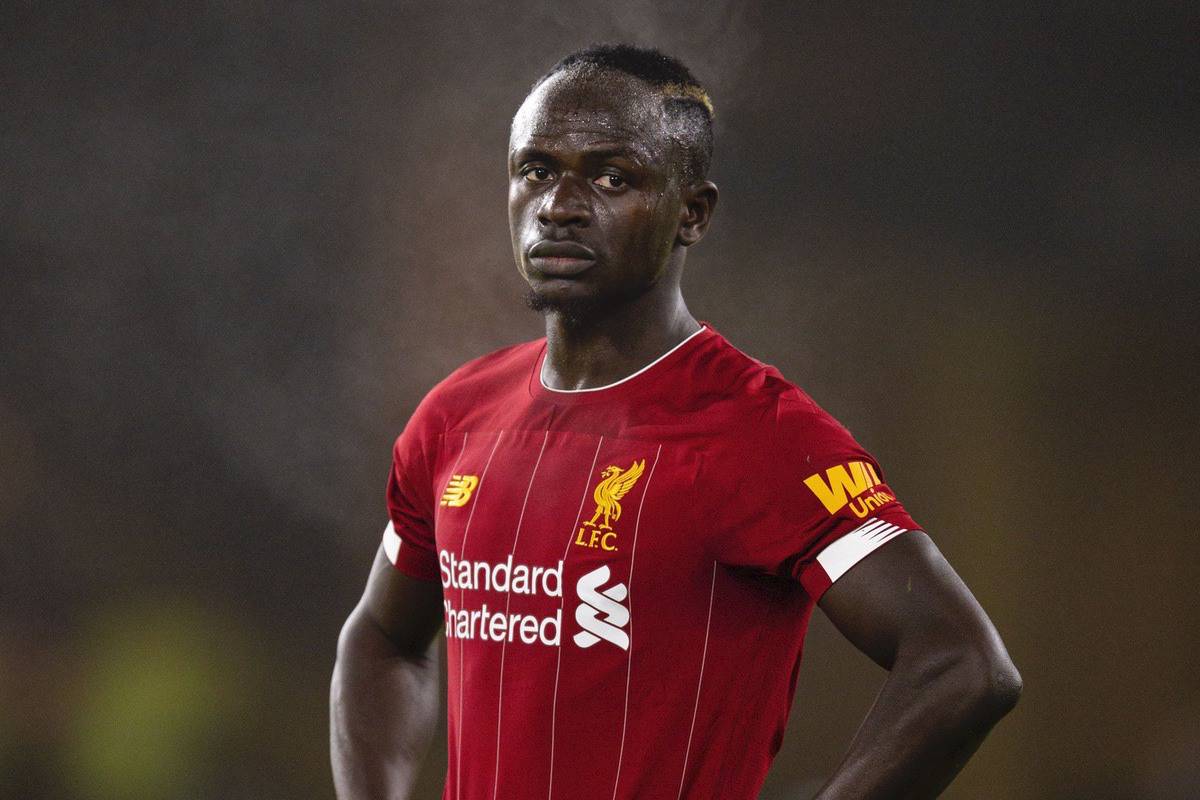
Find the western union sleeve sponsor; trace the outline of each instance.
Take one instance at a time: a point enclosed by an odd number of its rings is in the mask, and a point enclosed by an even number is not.
[[[853,461],[827,468],[823,473],[815,473],[803,481],[822,504],[830,515],[836,514],[852,500],[857,499],[850,508],[861,519],[872,510],[894,500],[894,496],[882,491],[873,491],[868,495],[859,499],[860,496],[882,483],[873,465],[864,461]]]

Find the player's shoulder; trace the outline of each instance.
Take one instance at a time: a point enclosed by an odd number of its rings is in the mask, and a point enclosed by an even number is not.
[[[780,413],[790,417],[808,414],[820,414],[825,413],[798,384],[785,377],[777,367],[747,353],[723,335],[714,331],[713,343],[706,354],[704,369],[707,383],[714,387],[720,387],[724,398],[748,410],[756,409],[761,413]]]
[[[850,439],[849,431],[798,384],[784,375],[778,368],[755,357],[739,348],[719,333],[714,343],[709,369],[711,385],[723,387],[723,395],[738,411],[741,433],[750,440],[764,437],[771,440],[801,438],[810,442],[821,440],[845,441]]]
[[[490,382],[512,378],[514,370],[529,369],[545,345],[545,337],[507,345],[467,361],[451,372],[439,385],[450,388],[481,382]],[[528,375],[521,375],[523,380]]]
[[[467,361],[454,370],[431,389],[423,402],[449,410],[459,406],[478,402],[482,399],[503,396],[506,392],[524,388],[538,356],[545,343],[544,337],[505,346]]]

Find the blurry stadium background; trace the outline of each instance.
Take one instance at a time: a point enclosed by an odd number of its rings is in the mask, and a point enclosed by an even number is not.
[[[523,308],[506,227],[504,162],[508,121],[530,83],[563,53],[598,39],[653,44],[682,57],[711,88],[719,119],[714,179],[723,191],[713,231],[690,255],[685,286],[694,311],[748,352],[779,367],[854,431],[993,617],[1027,682],[1024,697],[945,796],[952,798],[1188,799],[1200,795],[1196,504],[1189,486],[1198,448],[1200,157],[1195,4],[1134,4],[938,4],[893,15],[847,4],[518,2],[465,7],[425,3],[4,4],[0,154],[0,797],[29,799],[330,798],[326,696],[337,630],[359,594],[385,521],[383,493],[391,443],[424,391],[465,359],[540,334],[540,319]],[[815,615],[789,732],[762,798],[807,798],[835,766],[885,675]],[[444,759],[440,730],[420,797],[435,798]]]

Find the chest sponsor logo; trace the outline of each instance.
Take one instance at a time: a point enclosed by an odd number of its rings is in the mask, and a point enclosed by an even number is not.
[[[559,647],[562,639],[563,561],[547,567],[518,563],[511,556],[499,563],[460,559],[453,553],[441,549],[439,556],[447,639],[518,643]],[[612,575],[606,564],[584,574],[575,583],[576,605],[573,615],[581,630],[572,637],[576,645],[586,650],[603,641],[627,651],[630,643],[626,627],[631,619],[627,605],[628,587],[619,581],[607,587]],[[544,597],[550,600],[540,613],[512,612],[505,595],[515,596]],[[456,599],[463,597],[452,590],[500,595],[492,605],[467,599],[468,608],[457,608]]]
[[[860,519],[865,517],[875,509],[895,500],[893,495],[874,488],[882,483],[872,464],[862,461],[852,461],[845,464],[839,464],[825,470],[824,475],[816,472],[803,481],[832,516],[848,505],[853,514]]]
[[[519,642],[526,644],[560,645],[562,608],[554,608],[554,614],[510,613],[504,609],[509,604],[502,599],[508,594],[558,598],[562,596],[563,561],[551,567],[516,563],[511,555],[501,563],[460,559],[453,553],[441,549],[439,559],[447,639]],[[453,589],[499,594],[501,599],[493,609],[485,602],[474,608],[456,608]]]
[[[606,589],[600,589],[611,577],[608,566],[602,566],[580,577],[576,587],[580,602],[576,609],[576,621],[583,630],[573,636],[575,644],[586,649],[602,641],[610,642],[623,650],[628,650],[629,640],[627,632],[623,629],[630,619],[628,608],[622,604],[628,594],[626,585],[618,582]]]
[[[622,511],[620,501],[634,486],[645,470],[645,459],[633,461],[629,467],[625,469],[615,465],[606,466],[601,473],[601,478],[594,488],[593,495],[596,507],[592,518],[581,525],[574,541],[575,545],[590,548],[599,548],[606,551],[617,551],[617,533],[611,525],[620,519]]]
[[[450,479],[440,501],[440,505],[444,507],[461,507],[467,504],[479,482],[478,476],[472,475],[463,475],[455,474]]]

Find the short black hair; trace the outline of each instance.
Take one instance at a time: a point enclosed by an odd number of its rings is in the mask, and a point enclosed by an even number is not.
[[[705,179],[711,164],[714,144],[713,129],[714,108],[707,90],[680,60],[653,48],[644,48],[622,43],[609,44],[594,44],[565,56],[533,84],[531,91],[555,74],[575,67],[588,66],[625,73],[645,82],[661,96],[674,128],[673,136],[679,144],[684,180],[689,183]]]

